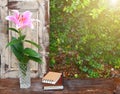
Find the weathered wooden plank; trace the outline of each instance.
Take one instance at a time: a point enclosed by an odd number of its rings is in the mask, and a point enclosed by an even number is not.
[[[7,6],[7,0],[2,1],[4,0],[0,0],[0,28],[1,26],[0,32],[2,32],[6,34],[7,32],[7,20],[6,22],[5,18],[7,15],[7,9],[6,4]]]
[[[113,91],[117,91],[116,88],[118,84],[115,85],[115,81],[112,79],[96,79],[80,80],[81,79],[75,80],[70,80],[64,79],[64,90],[57,90],[53,91],[55,90],[45,91],[43,90],[43,86],[41,82],[41,79],[32,79],[32,84],[31,88],[27,89],[23,89],[25,90],[19,88],[19,83],[18,79],[0,79],[0,89],[1,93],[0,94],[16,94],[16,93],[19,94],[115,94],[113,93],[118,94],[120,93],[116,93]],[[67,84],[70,83],[72,84]],[[6,93],[5,92],[6,90]]]
[[[0,55],[1,59],[0,64],[0,78],[4,78],[5,70],[9,69],[8,68],[8,63],[7,65],[8,59],[8,51],[9,50],[5,49],[6,44],[8,43],[7,28],[7,20],[6,22],[5,18],[7,15],[7,9],[6,4],[7,6],[7,0],[2,1],[4,0],[0,0],[0,36],[1,34],[0,40],[2,40],[0,43],[1,47],[0,45]]]
[[[37,0],[29,0],[31,1],[23,0],[9,0],[8,4],[8,8],[11,9],[20,9],[23,10],[21,9],[26,10],[38,9],[38,5],[36,1]],[[22,7],[21,8],[21,6],[22,6]]]
[[[3,7],[7,5],[8,1],[9,0],[0,0],[0,7]]]
[[[8,50],[6,49],[6,45],[8,40],[7,39],[7,35],[3,33],[0,33],[1,37],[0,36],[0,40],[2,40],[0,43],[0,58],[1,56],[0,63],[0,78],[5,75],[2,75],[6,72],[4,71],[7,70],[7,64],[8,66],[7,62],[7,58],[4,58],[8,56],[7,53],[8,55]]]
[[[49,38],[50,26],[49,27],[50,21],[50,17],[48,16],[50,16],[49,12],[50,10],[49,5],[50,7],[49,2],[51,1],[47,0],[45,2],[45,11],[46,9],[45,16],[45,23],[46,31],[45,29],[46,33],[45,35],[46,35],[44,40],[46,40],[42,43],[44,43],[46,52],[47,53],[45,57],[47,66],[46,65],[46,69],[49,69],[49,56],[48,58],[49,50]]]
[[[46,13],[45,15],[46,11],[45,8],[46,0],[42,0],[44,1],[38,2],[39,8],[39,18],[41,22],[40,22],[39,26],[43,28],[39,28],[39,43],[42,48],[39,52],[40,52],[42,56],[42,61],[44,62],[40,65],[39,69],[40,73],[40,77],[41,77],[46,73],[47,69],[46,57],[48,54],[46,51],[46,43],[45,42],[48,41],[46,42],[50,41],[48,39],[50,38],[47,37],[47,40],[46,38],[47,35],[48,37],[48,32],[46,28],[45,22],[46,24],[45,17]],[[44,40],[46,39],[46,40],[46,41]]]

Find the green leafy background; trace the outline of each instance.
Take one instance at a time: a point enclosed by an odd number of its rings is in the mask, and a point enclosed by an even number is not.
[[[61,68],[62,66],[63,62],[66,66],[72,63],[76,65],[76,68],[81,72],[70,77],[76,78],[81,77],[88,78],[86,77],[94,78],[98,78],[105,77],[103,78],[111,77],[111,68],[115,68],[114,69],[119,71],[120,65],[120,6],[120,2],[115,6],[111,6],[110,1],[111,0],[58,0],[50,0],[50,13],[51,17],[50,22],[50,52],[50,67],[53,71],[57,65],[61,63]],[[59,59],[62,58],[61,60]]]

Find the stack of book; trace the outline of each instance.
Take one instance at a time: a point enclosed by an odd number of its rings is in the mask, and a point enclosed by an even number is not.
[[[54,72],[49,72],[42,78],[43,88],[45,90],[62,90],[64,88],[63,84],[62,73]]]

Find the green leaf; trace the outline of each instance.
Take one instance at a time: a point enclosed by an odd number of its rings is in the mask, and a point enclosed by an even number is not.
[[[30,59],[34,61],[39,63],[40,65],[42,62],[41,58],[29,57]]]
[[[33,50],[34,49],[29,48],[25,48],[24,51],[24,55],[28,56],[30,60],[32,60],[39,63],[43,63],[41,61],[41,57],[40,54]]]
[[[27,56],[36,58],[40,58],[40,54],[33,50],[34,49],[29,48],[25,48],[24,50],[24,54]]]
[[[23,47],[24,49],[23,44],[20,40],[19,40],[14,37],[13,36],[11,42],[8,43],[6,47],[10,46],[12,51],[16,57],[20,62],[23,60],[23,54],[24,56],[23,51]]]
[[[21,52],[16,48],[15,44],[13,45],[11,45],[11,49],[14,54],[19,61],[21,62],[23,60],[23,56]]]
[[[11,30],[17,33],[19,33],[19,31],[17,29],[13,28],[8,28],[8,30]]]
[[[10,42],[5,46],[7,47],[20,42],[20,40],[19,40],[14,37],[13,36],[11,42]]]
[[[17,38],[20,40],[24,40],[26,36],[27,35],[23,35],[20,37]]]
[[[18,51],[19,49],[19,52],[23,53],[24,48],[23,43],[20,39],[19,42],[15,44],[15,46],[17,49]]]
[[[23,54],[23,60],[22,61],[24,62],[21,62],[27,64],[30,59],[28,56],[24,55]]]
[[[24,41],[30,43],[38,48],[40,48],[40,45],[39,45],[34,42],[29,40],[26,40]]]

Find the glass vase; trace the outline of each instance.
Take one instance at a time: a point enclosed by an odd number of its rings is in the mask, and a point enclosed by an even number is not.
[[[25,63],[19,63],[19,78],[20,88],[30,88],[31,84],[30,70],[30,64],[29,63],[25,64],[27,63],[23,64]]]

